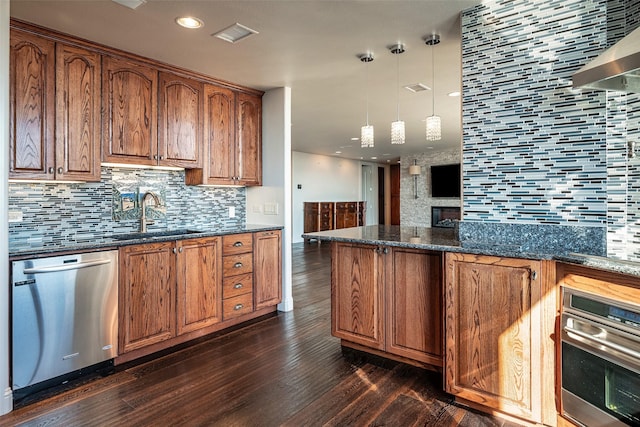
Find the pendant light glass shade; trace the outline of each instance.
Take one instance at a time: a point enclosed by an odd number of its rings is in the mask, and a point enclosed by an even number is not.
[[[369,101],[368,84],[368,67],[367,65],[366,82],[367,91],[366,96],[366,125],[361,127],[361,148],[370,148],[374,147],[374,129],[372,125],[369,125],[368,102]],[[373,56],[371,53],[367,53],[360,56],[360,60],[366,64],[373,61]]]
[[[426,140],[430,141],[441,140],[441,120],[439,116],[433,115],[426,118]]]
[[[374,127],[371,125],[366,125],[361,127],[361,135],[360,139],[362,148],[369,148],[374,147]]]
[[[404,121],[396,121],[391,123],[391,144],[405,144],[405,125]]]
[[[442,138],[441,131],[441,118],[435,114],[435,66],[433,50],[434,45],[440,43],[440,35],[434,34],[429,36],[425,39],[425,43],[431,46],[432,66],[432,115],[426,118],[426,140],[431,141],[439,140]]]
[[[397,94],[397,120],[391,123],[391,144],[405,144],[405,122],[400,120],[399,107],[400,109],[400,98],[399,91],[400,93],[399,74],[399,55],[405,51],[403,44],[396,44],[390,48],[391,53],[397,56],[397,80],[396,84]]]

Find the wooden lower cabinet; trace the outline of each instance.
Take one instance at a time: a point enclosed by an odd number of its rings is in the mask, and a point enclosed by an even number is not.
[[[442,366],[442,333],[441,310],[442,304],[441,253],[420,250],[334,242],[332,249],[332,334],[344,341],[434,366]]]
[[[556,298],[553,285],[552,271],[547,262],[466,254],[446,253],[445,317],[446,332],[445,390],[458,398],[532,422],[555,425],[554,382],[553,362],[554,352],[553,334],[556,308]]]
[[[176,242],[177,252],[177,331],[178,335],[218,323],[222,320],[222,309],[221,302],[222,288],[221,237],[185,240]]]
[[[127,246],[120,249],[119,306],[119,344],[118,355],[172,338],[175,334],[176,317],[175,319],[176,259],[174,254],[175,242],[157,243]]]
[[[206,237],[166,242],[131,245],[120,248],[119,295],[119,336],[117,365],[122,363],[275,311],[281,297],[281,232],[278,230],[222,236]],[[254,273],[258,275],[256,279],[257,299],[254,304]],[[257,266],[254,272],[254,262]]]

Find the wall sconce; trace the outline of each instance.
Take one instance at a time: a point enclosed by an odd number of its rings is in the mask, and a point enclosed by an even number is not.
[[[418,199],[417,186],[417,181],[418,177],[421,173],[421,168],[418,164],[417,166],[417,161],[418,160],[414,159],[414,164],[409,167],[409,175],[414,177],[414,199]]]

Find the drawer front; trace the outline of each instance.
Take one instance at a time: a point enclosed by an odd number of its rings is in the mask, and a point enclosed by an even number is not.
[[[239,234],[227,235],[223,236],[223,256],[228,255],[250,252],[252,251],[253,235],[252,233],[245,233]]]
[[[237,255],[223,256],[223,277],[227,277],[232,276],[249,273],[253,272],[253,253],[246,253]]]
[[[253,292],[245,294],[223,300],[223,319],[227,320],[253,312]]]
[[[252,292],[253,288],[253,273],[248,273],[242,275],[234,276],[223,279],[223,298],[225,299]]]

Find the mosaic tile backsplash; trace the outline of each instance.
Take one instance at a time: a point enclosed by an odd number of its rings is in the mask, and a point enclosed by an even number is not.
[[[53,242],[68,241],[80,242],[93,240],[96,235],[127,233],[137,231],[140,223],[140,198],[145,191],[152,191],[159,196],[162,205],[158,208],[148,205],[150,219],[154,219],[154,224],[148,227],[149,231],[178,228],[213,229],[219,226],[240,226],[246,222],[245,201],[245,188],[185,186],[184,181],[184,171],[175,171],[102,167],[101,183],[9,183],[9,211],[22,211],[23,221],[9,224],[9,234],[10,246],[16,248],[42,245]],[[235,218],[228,218],[229,207],[235,207]]]
[[[572,89],[572,74],[601,52],[637,27],[640,19],[640,0],[496,0],[488,1],[462,13],[463,89],[463,221],[540,225],[583,226],[606,229],[606,255],[618,258],[640,260],[640,159],[627,157],[628,141],[639,141],[640,96],[632,94]]]

